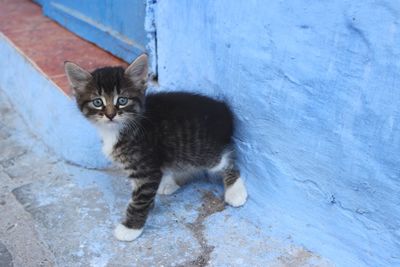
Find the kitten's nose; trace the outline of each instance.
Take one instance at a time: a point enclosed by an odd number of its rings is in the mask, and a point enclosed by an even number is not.
[[[105,115],[110,121],[116,116],[116,112],[114,111],[110,113],[105,113]]]

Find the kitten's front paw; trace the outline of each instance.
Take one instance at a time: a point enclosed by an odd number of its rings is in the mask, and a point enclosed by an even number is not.
[[[157,191],[157,194],[165,195],[169,195],[172,194],[180,188],[180,186],[172,179],[163,179],[161,182]]]
[[[123,241],[132,241],[139,237],[143,231],[143,228],[139,229],[134,229],[128,228],[122,224],[118,224],[114,231],[114,235],[118,240]]]
[[[235,182],[234,184],[226,188],[225,195],[225,202],[230,205],[234,207],[238,207],[243,205],[246,201],[248,194],[242,179],[239,177]]]

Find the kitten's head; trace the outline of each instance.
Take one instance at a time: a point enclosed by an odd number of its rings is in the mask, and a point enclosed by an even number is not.
[[[65,71],[74,94],[79,108],[85,117],[98,126],[105,127],[112,127],[122,125],[128,121],[140,116],[143,110],[144,98],[144,94],[147,87],[148,62],[147,55],[143,54],[136,59],[125,71],[122,67],[106,67],[98,69],[90,73],[79,66],[71,62],[65,62]]]

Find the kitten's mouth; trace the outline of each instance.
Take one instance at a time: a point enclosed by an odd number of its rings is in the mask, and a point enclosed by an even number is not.
[[[112,126],[117,124],[119,123],[115,120],[103,120],[101,121],[102,120],[94,122],[99,125]]]
[[[110,119],[105,120],[104,118],[101,118],[96,120],[95,119],[94,123],[100,126],[107,127],[114,127],[120,125],[122,123],[121,120],[117,119],[109,120]]]

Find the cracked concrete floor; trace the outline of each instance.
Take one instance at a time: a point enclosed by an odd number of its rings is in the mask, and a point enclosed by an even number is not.
[[[245,208],[237,209],[226,207],[222,200],[222,187],[218,181],[204,179],[185,186],[172,196],[157,196],[155,208],[151,213],[144,232],[138,240],[130,243],[119,242],[112,237],[112,229],[122,216],[130,194],[130,183],[115,170],[91,170],[72,165],[58,158],[45,146],[45,142],[34,136],[28,129],[0,89],[0,266],[164,266],[329,266],[328,262],[303,248],[285,241],[276,240],[266,235],[263,229],[246,218]]]

